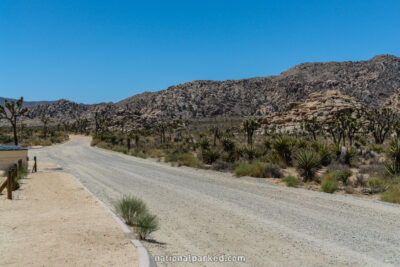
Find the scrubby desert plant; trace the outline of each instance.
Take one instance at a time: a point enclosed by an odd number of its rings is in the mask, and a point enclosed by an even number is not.
[[[283,179],[283,180],[289,188],[290,187],[297,187],[299,183],[298,179],[296,177],[292,176],[288,176]]]
[[[319,157],[315,152],[308,150],[302,150],[297,153],[296,158],[296,166],[301,172],[305,182],[310,181],[312,180],[316,171],[320,166],[320,161]]]
[[[207,164],[211,164],[217,160],[220,156],[220,154],[217,150],[211,149],[207,149],[209,150],[203,150],[202,152],[202,156],[203,162]]]
[[[333,179],[337,181],[341,181],[344,185],[347,185],[348,184],[348,180],[351,175],[352,175],[352,171],[350,169],[346,169],[344,170],[340,170],[334,171],[329,173],[329,175],[331,175]]]
[[[394,184],[390,186],[389,187],[386,191],[381,194],[381,200],[387,202],[395,203],[400,204],[400,184]]]
[[[147,158],[146,154],[143,153],[139,151],[134,151],[129,154],[132,156],[137,157],[145,159]]]
[[[257,161],[251,163],[247,162],[243,162],[238,165],[235,169],[235,175],[239,177],[242,176],[247,176],[263,178],[281,178],[283,175],[278,166],[270,163],[264,163]]]
[[[158,219],[156,215],[153,215],[147,212],[144,212],[137,217],[135,229],[139,237],[139,239],[144,240],[153,232],[157,230],[158,230],[159,226]]]
[[[391,141],[387,155],[391,158],[391,161],[386,162],[385,165],[386,171],[391,175],[396,175],[400,173],[400,138],[395,138]]]
[[[372,177],[368,179],[368,185],[371,190],[372,193],[378,193],[384,191],[385,191],[388,186],[388,183],[383,178],[379,177]]]
[[[272,145],[273,149],[278,153],[279,157],[283,160],[286,165],[291,165],[292,147],[292,141],[289,137],[285,136],[279,136],[273,140]]]
[[[123,218],[126,224],[132,226],[136,221],[139,216],[147,211],[147,207],[143,201],[135,197],[129,196],[124,196],[124,197],[115,203],[115,209],[118,214]]]
[[[231,139],[227,137],[223,137],[221,140],[221,143],[223,147],[224,151],[229,152],[230,152],[234,151],[235,145],[235,144]]]
[[[331,193],[335,192],[338,188],[338,183],[336,181],[330,180],[326,179],[328,180],[323,180],[321,186],[322,190],[327,193]]]

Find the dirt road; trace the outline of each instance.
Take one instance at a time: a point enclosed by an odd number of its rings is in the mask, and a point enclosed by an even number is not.
[[[228,174],[182,167],[171,167],[165,164],[133,157],[89,146],[89,139],[85,137],[72,137],[69,143],[29,151],[30,157],[37,155],[39,160],[59,164],[68,172],[75,176],[103,201],[110,204],[124,194],[132,194],[145,200],[152,211],[160,217],[161,229],[153,235],[154,242],[146,244],[153,255],[242,255],[246,257],[246,263],[219,263],[203,262],[202,266],[324,266],[328,265],[377,266],[400,266],[400,206],[371,200],[284,187],[271,184],[260,179],[242,178],[235,178]],[[176,265],[185,266],[188,264],[182,263]]]

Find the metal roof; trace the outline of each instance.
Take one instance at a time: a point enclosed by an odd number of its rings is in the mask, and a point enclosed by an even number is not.
[[[0,145],[0,151],[17,151],[26,150],[28,149],[23,147],[12,145]]]

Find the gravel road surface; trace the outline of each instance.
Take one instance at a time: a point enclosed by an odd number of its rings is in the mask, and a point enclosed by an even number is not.
[[[90,139],[86,137],[72,136],[70,141],[64,144],[43,148],[30,150],[29,157],[38,156],[38,160],[59,164],[69,173],[75,176],[99,198],[109,205],[126,193],[141,197],[148,205],[151,211],[159,216],[161,229],[152,235],[153,241],[144,243],[154,256],[205,255],[245,256],[246,262],[201,262],[202,266],[373,266],[400,266],[400,205],[392,204],[349,196],[334,195],[318,192],[279,186],[260,179],[246,178],[236,178],[229,174],[183,167],[172,167],[166,164],[138,158],[89,146]],[[189,263],[164,263],[158,262],[158,266],[187,266]]]

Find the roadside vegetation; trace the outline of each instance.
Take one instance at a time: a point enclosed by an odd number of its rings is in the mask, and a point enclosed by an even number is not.
[[[117,213],[121,216],[127,225],[131,226],[138,235],[139,239],[144,240],[148,238],[150,234],[159,229],[159,224],[157,216],[150,213],[145,203],[140,199],[135,197],[129,196],[125,196],[115,203],[115,209]]]
[[[400,123],[400,116],[387,109],[369,111],[363,116],[367,118],[363,122],[347,113],[336,114],[333,121],[320,121],[316,118],[304,119],[301,130],[290,133],[284,133],[274,126],[263,128],[257,120],[252,118],[231,120],[217,119],[206,122],[180,120],[169,123],[160,123],[153,127],[128,131],[109,131],[106,124],[97,123],[92,145],[143,158],[154,158],[160,161],[167,162],[174,166],[184,166],[210,169],[232,173],[238,177],[247,176],[265,178],[277,183],[282,183],[292,187],[301,187],[331,193],[352,194],[376,198],[390,202],[398,203],[400,167],[400,132],[393,120],[395,116]]]
[[[286,132],[282,131],[277,125],[262,125],[256,118],[218,118],[198,120],[178,120],[162,122],[136,128],[127,128],[122,120],[118,127],[108,125],[109,119],[96,112],[92,120],[83,118],[68,122],[55,122],[42,113],[40,124],[31,127],[17,121],[26,114],[22,98],[16,102],[6,103],[0,110],[0,117],[3,123],[0,129],[0,143],[5,144],[17,143],[24,146],[39,145],[49,145],[67,140],[69,133],[93,135],[92,145],[140,158],[152,158],[169,163],[174,166],[185,166],[195,168],[203,168],[232,173],[237,177],[249,176],[268,179],[279,184],[295,187],[299,187],[331,193],[352,194],[376,198],[390,202],[398,203],[400,182],[400,115],[389,108],[365,110],[358,110],[354,112],[337,112],[329,120],[321,121],[317,118],[304,118],[301,128]]]

